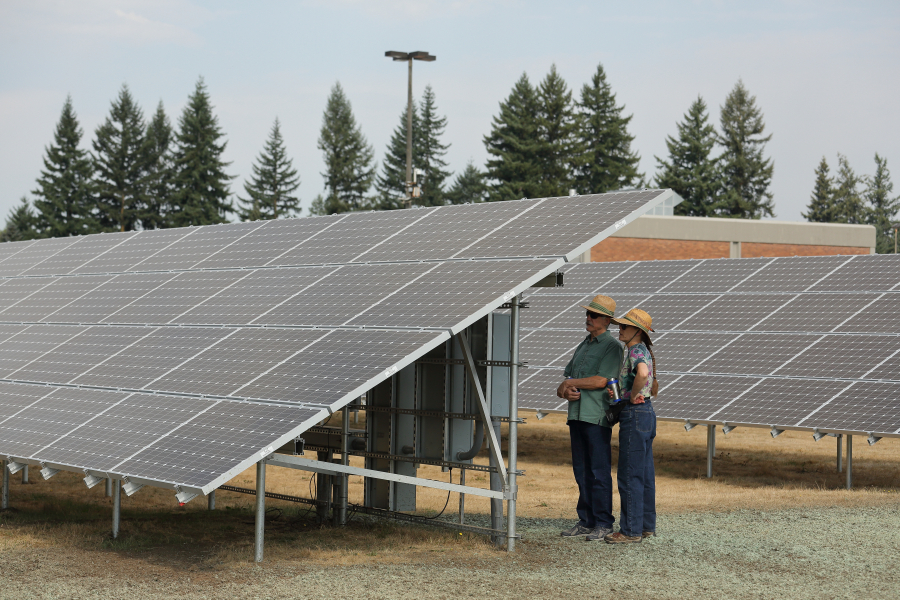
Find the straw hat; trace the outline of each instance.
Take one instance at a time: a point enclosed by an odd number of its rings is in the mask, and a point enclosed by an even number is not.
[[[644,310],[633,308],[626,313],[622,318],[613,318],[612,321],[618,324],[622,324],[631,326],[635,326],[642,330],[646,334],[649,344],[650,336],[650,332],[653,332],[652,325],[652,317]]]
[[[616,302],[610,297],[602,295],[597,295],[592,300],[589,305],[578,305],[587,310],[605,315],[610,317],[614,316],[616,306]]]

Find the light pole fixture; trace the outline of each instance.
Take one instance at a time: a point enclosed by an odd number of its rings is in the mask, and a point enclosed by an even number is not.
[[[404,52],[394,51],[386,51],[385,56],[390,57],[396,62],[404,61],[408,62],[408,97],[407,120],[407,142],[406,165],[406,182],[407,198],[411,199],[412,195],[413,182],[412,177],[412,78],[413,60],[419,60],[429,62],[436,60],[436,56],[431,55],[425,51]]]

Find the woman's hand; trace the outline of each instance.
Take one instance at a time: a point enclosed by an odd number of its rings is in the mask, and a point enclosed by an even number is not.
[[[607,388],[607,393],[609,398],[613,400],[614,396],[612,388]]]
[[[638,394],[632,396],[631,401],[632,404],[641,404],[645,403],[645,398],[643,394],[638,393]]]

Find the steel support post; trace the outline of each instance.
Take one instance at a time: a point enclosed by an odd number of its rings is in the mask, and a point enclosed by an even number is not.
[[[349,477],[346,473],[339,477],[340,485],[340,492],[338,510],[338,526],[345,526],[347,521],[348,501],[348,489]],[[345,405],[342,415],[341,457],[341,464],[345,466],[349,466],[349,407]]]
[[[713,459],[715,455],[715,444],[716,430],[714,424],[709,424],[707,433],[707,478],[711,478],[713,469]]]
[[[853,435],[847,435],[846,454],[846,489],[852,489],[852,443]]]
[[[490,500],[491,506],[491,528],[495,530],[501,530],[503,527],[503,503],[502,499],[492,499]],[[499,473],[490,472],[490,489],[493,491],[502,491],[503,483]],[[492,423],[492,428],[498,440],[501,436],[501,425],[498,420]],[[493,543],[498,546],[502,546],[503,540],[500,535],[492,536]],[[493,455],[489,455],[489,463],[492,467],[496,466],[496,460]]]
[[[843,469],[842,466],[842,460],[843,458],[842,453],[842,448],[843,434],[839,434],[835,437],[837,438],[836,442],[837,450],[836,454],[837,466],[837,472],[841,473]]]
[[[22,471],[22,483],[24,484],[28,484],[29,482],[29,465],[25,465]]]
[[[265,484],[266,464],[264,460],[257,463],[256,484],[255,526],[255,563],[263,562],[264,538],[265,510]]]
[[[516,529],[517,465],[517,436],[518,402],[517,394],[518,382],[519,340],[519,327],[520,311],[519,298],[517,294],[511,301],[510,378],[509,392],[510,390],[508,457],[508,484],[506,489],[509,494],[508,498],[507,519],[507,550],[512,553],[515,549]]]
[[[2,468],[2,488],[0,488],[0,509],[4,510],[9,508],[9,473],[8,464],[5,460],[0,463],[0,468]]]
[[[316,476],[316,499],[318,503],[316,507],[317,519],[319,523],[325,523],[328,517],[329,503],[331,492],[331,476],[323,473],[318,473]],[[324,462],[330,462],[331,452],[318,451],[317,454],[317,460]]]
[[[105,496],[107,497],[111,497],[112,495],[112,480],[111,478],[107,478],[105,482]]]
[[[460,492],[459,497],[459,515],[458,520],[459,524],[464,524],[465,502],[465,494]],[[459,485],[465,485],[466,473],[465,469],[461,467],[460,472]]]
[[[215,490],[214,490],[209,493],[207,497],[208,499],[208,510],[213,511],[211,510],[215,510]]]
[[[121,482],[118,480],[114,480],[112,492],[113,503],[112,526],[112,536],[114,539],[118,537],[120,527],[121,507]]]

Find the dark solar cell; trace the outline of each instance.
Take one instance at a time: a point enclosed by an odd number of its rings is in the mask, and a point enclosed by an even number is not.
[[[125,327],[101,327],[90,328],[18,370],[8,374],[9,378],[21,380],[60,384],[66,383],[125,348],[150,332],[147,328]]]
[[[727,295],[721,297],[685,321],[676,326],[676,330],[737,331],[746,331],[760,320],[791,300],[795,296],[789,295]]]
[[[573,250],[595,239],[605,230],[616,231],[615,224],[644,207],[650,202],[667,193],[655,190],[644,192],[617,192],[605,194],[546,199],[537,206],[458,255],[463,258],[523,256],[553,256],[574,255],[579,252]]]
[[[766,379],[717,414],[715,418],[722,422],[752,424],[767,426],[795,426],[813,410],[833,397],[848,384],[829,381],[823,381],[788,379]]]
[[[251,324],[258,318],[278,310],[279,305],[285,303],[290,307],[277,314],[291,320],[311,303],[316,304],[317,298],[308,298],[291,304],[292,298],[336,271],[337,266],[270,269],[262,269],[252,273],[216,294],[210,296],[174,320],[175,323],[206,324]],[[335,293],[335,302],[339,305],[355,292],[365,294],[366,290],[356,287],[358,282],[348,277],[343,294]]]
[[[880,292],[899,289],[900,283],[900,255],[863,255],[854,257],[827,278],[811,287],[809,291],[847,291],[858,292],[865,291]]]
[[[179,398],[145,394],[133,394],[85,424],[62,437],[40,451],[40,457],[46,461],[103,471],[109,470],[158,440],[163,436],[211,406],[213,401],[188,398]]]
[[[556,396],[556,390],[564,378],[562,367],[549,369],[533,369],[520,372],[520,379],[518,389],[518,405],[520,409],[525,409],[551,411],[567,411],[569,402]]]
[[[786,257],[778,258],[758,272],[731,290],[735,292],[801,292],[812,286],[849,260],[849,256],[823,256],[819,257]]]
[[[175,243],[179,240],[197,232],[201,228],[178,228],[142,231],[131,237],[125,242],[115,247],[114,251],[102,254],[71,272],[75,274],[98,273],[115,273],[127,271],[135,265],[152,257]]]
[[[301,352],[232,393],[241,397],[266,398],[285,401],[333,404],[364,383],[382,379],[389,376],[384,372],[402,360],[420,352],[424,353],[445,340],[445,334],[433,332],[414,332],[336,330]],[[354,373],[351,378],[346,373]]]
[[[118,246],[135,236],[137,232],[125,232],[97,235],[79,236],[77,242],[49,259],[21,273],[23,275],[43,275],[66,274],[73,271],[108,252],[114,252]]]
[[[719,349],[711,356],[695,365],[692,371],[706,373],[767,375],[791,361],[795,355],[816,341],[817,335],[771,334],[743,334],[732,343]],[[797,372],[789,365],[788,372]]]
[[[317,236],[326,234],[329,226],[346,217],[346,215],[332,215],[323,217],[279,219],[268,221],[263,225],[197,264],[193,268],[220,268],[239,267],[244,268],[262,266],[285,253]]]
[[[35,243],[35,240],[31,240],[27,241],[11,242],[0,243],[0,264],[26,249],[30,246]]]
[[[888,434],[900,433],[900,383],[856,382],[816,412],[805,417],[801,424],[807,427],[816,427],[824,429],[833,429]],[[846,387],[846,383],[832,384],[836,392]]]
[[[290,439],[285,437],[305,423],[308,427],[320,419],[324,411],[301,408],[268,406],[230,402],[220,402],[117,467],[116,471],[157,481],[176,483],[199,487],[212,483],[228,472],[242,465],[249,466],[271,452],[270,447],[277,447]]]
[[[0,276],[15,276],[35,267],[40,264],[51,259],[64,250],[82,239],[78,237],[60,237],[39,240],[3,261],[0,265]]]
[[[207,298],[234,283],[250,275],[252,271],[196,271],[180,273],[175,277],[103,319],[103,323],[125,323],[162,324],[172,321],[193,308]]]
[[[693,333],[667,332],[654,337],[653,349],[657,362],[657,371],[685,372],[689,371],[702,362],[715,355],[724,346],[740,334]]]
[[[555,261],[542,260],[505,261],[474,261],[441,263],[423,275],[350,320],[348,324],[370,326],[387,326],[454,327],[472,314],[494,301],[508,300],[511,296],[510,291],[530,278],[536,279],[535,274],[553,265]]]
[[[707,260],[668,285],[664,289],[665,293],[692,292],[717,293],[726,292],[773,260],[769,258],[742,258],[740,259],[721,259]]]
[[[847,319],[836,328],[834,332],[883,332],[900,333],[900,293],[893,292],[885,295],[866,307],[857,315],[844,314]],[[3,286],[0,286],[0,297],[3,292]]]
[[[23,367],[88,329],[86,327],[57,325],[32,325],[16,335],[8,338],[0,344],[0,377],[5,377],[11,373]]]
[[[166,327],[157,329],[140,327],[132,329],[146,336],[114,355],[86,370],[71,382],[76,384],[131,389],[139,389],[159,378],[234,331],[221,328],[184,328]]]
[[[698,267],[699,261],[693,261],[672,260],[670,261],[651,261],[641,262],[633,268],[612,279],[601,288],[601,292],[613,296],[612,291],[628,294],[644,293],[648,294],[656,292],[663,288],[693,268]]]
[[[710,376],[711,375],[683,375],[669,381],[661,379],[659,396],[653,400],[654,409],[659,417],[673,419],[712,420],[715,413],[759,381],[755,378]]]
[[[56,311],[47,315],[45,320],[60,323],[97,323],[121,310],[140,298],[178,276],[178,273],[141,273],[139,274],[125,274],[112,276],[108,281]]]
[[[496,229],[523,210],[521,203],[496,202],[486,206],[478,204],[450,206],[445,206],[433,211],[425,218],[357,257],[355,261],[385,261],[447,259]],[[529,201],[532,205],[537,201]]]
[[[331,267],[332,273],[321,279],[328,271],[324,268],[316,269],[318,282],[310,281],[307,287],[278,306],[272,307],[252,321],[257,324],[276,325],[310,325],[333,326],[344,324],[396,291],[414,279],[437,267],[438,263],[406,263],[400,264],[366,265],[347,265],[339,268]],[[291,269],[297,272],[305,272],[305,269]]]
[[[860,378],[900,348],[900,336],[880,337],[860,337],[844,335],[828,335],[800,355],[786,367],[774,373],[778,375],[796,374],[811,377],[838,378]],[[877,369],[873,374],[879,373],[882,369]]]
[[[520,353],[521,359],[535,366],[546,366],[555,365],[563,367],[569,362],[576,348],[587,336],[587,332],[551,331],[539,331],[523,332],[520,336]]]
[[[535,288],[531,293],[543,295],[552,295],[558,293],[594,295],[601,293],[606,283],[628,270],[635,267],[638,263],[626,262],[604,263],[598,262],[596,263],[569,263],[563,266],[560,270],[564,272],[564,286],[560,288]]]
[[[0,320],[7,321],[33,322],[38,321],[56,321],[52,315],[110,280],[113,276],[105,275],[94,276],[64,277],[45,280],[48,284],[32,293],[28,297],[0,312]],[[0,286],[1,290],[9,286]]]
[[[267,263],[270,266],[287,265],[309,265],[350,262],[356,257],[427,216],[436,209],[382,211],[371,213],[352,213],[336,221],[318,235],[304,242]],[[324,217],[313,217],[320,220]]]
[[[58,388],[55,392],[41,399],[0,424],[0,454],[9,455],[24,458],[40,458],[40,450],[128,396],[124,393],[68,388]]]
[[[10,320],[3,317],[3,312],[15,306],[45,287],[53,284],[56,280],[49,278],[25,278],[21,279],[9,279],[0,281],[0,320]]]
[[[633,304],[628,308],[639,308],[647,312],[652,317],[652,327],[658,331],[673,329],[693,315],[715,301],[718,296],[712,295],[685,295],[653,295]],[[620,310],[617,305],[616,315],[624,316],[628,310]],[[623,304],[622,309],[626,309]]]
[[[800,295],[750,328],[757,331],[826,332],[831,331],[859,311],[864,309],[878,298],[878,294],[846,294],[819,293]],[[859,325],[858,319],[853,317],[851,324]]]
[[[53,392],[56,389],[44,386],[0,382],[0,423]]]
[[[526,299],[529,303],[528,308],[520,311],[520,327],[524,329],[547,326],[552,326],[547,323],[563,315],[573,317],[564,324],[568,327],[553,325],[553,327],[568,328],[579,328],[583,329],[585,320],[585,309],[579,306],[589,304],[591,297],[582,297],[566,295],[556,296],[533,296]]]
[[[208,259],[263,225],[264,222],[256,221],[255,222],[233,223],[198,227],[195,232],[182,238],[129,268],[128,271],[147,271],[189,269],[201,262]]]

